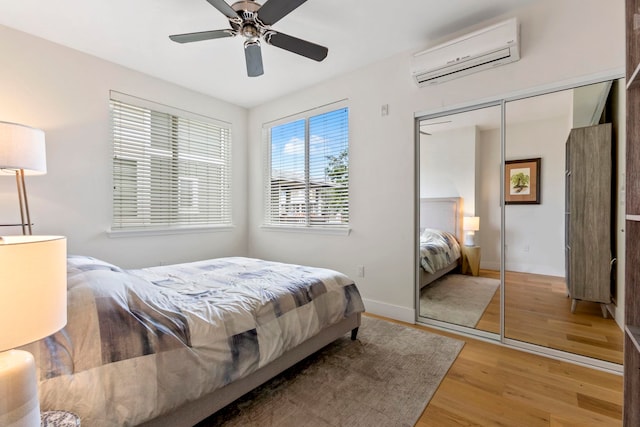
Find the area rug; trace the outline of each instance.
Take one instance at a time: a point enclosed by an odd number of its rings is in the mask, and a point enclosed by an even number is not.
[[[200,423],[196,427],[233,426],[287,427],[388,426],[414,426],[463,346],[461,341],[369,317],[363,316],[357,340],[353,341],[346,335]]]
[[[449,274],[426,286],[421,290],[420,299],[420,316],[469,327],[475,327],[498,288],[500,283],[497,279],[456,274]]]

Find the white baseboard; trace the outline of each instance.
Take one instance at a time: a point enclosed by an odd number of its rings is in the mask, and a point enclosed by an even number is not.
[[[409,308],[390,304],[374,300],[362,298],[366,309],[366,312],[378,315],[413,324],[415,324],[416,316],[416,312],[414,308]]]
[[[546,275],[560,277],[564,277],[565,273],[564,270],[560,270],[549,266],[532,265],[520,263],[507,263],[504,270],[510,271]],[[500,268],[500,262],[482,262],[481,260],[480,268],[483,269],[498,271]]]
[[[498,271],[500,270],[500,262],[487,262],[481,261],[480,266],[481,269],[484,269]]]

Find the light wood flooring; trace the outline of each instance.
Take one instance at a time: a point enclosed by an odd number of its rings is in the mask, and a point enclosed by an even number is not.
[[[505,272],[505,337],[612,362],[622,364],[624,335],[612,317],[603,318],[599,304],[587,302],[578,302],[575,313],[571,313],[571,299],[567,297],[565,278],[514,272]],[[499,321],[500,295],[497,291],[477,325],[476,329],[499,333]],[[479,276],[499,278],[499,272],[488,270],[481,270]]]
[[[418,325],[405,325],[465,341],[465,345],[418,421],[416,427],[478,426],[551,427],[592,427],[622,426],[623,381],[621,376],[531,354],[498,345],[460,336]]]

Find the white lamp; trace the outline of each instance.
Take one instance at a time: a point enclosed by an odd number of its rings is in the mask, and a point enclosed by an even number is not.
[[[475,231],[479,231],[479,217],[463,217],[463,229],[466,233],[465,234],[465,246],[475,246]]]
[[[25,427],[40,427],[40,412],[37,387],[37,379],[34,359],[30,352],[12,349],[51,335],[65,326],[67,320],[66,263],[66,238],[59,236],[7,236],[0,239],[0,420],[0,426]]]
[[[46,156],[44,131],[19,124],[4,122],[0,122],[0,172],[15,174],[20,206],[21,222],[23,234],[32,234],[31,223],[26,190],[24,179],[24,175],[46,174]]]

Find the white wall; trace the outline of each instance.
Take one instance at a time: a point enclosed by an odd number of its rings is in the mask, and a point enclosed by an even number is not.
[[[417,88],[409,75],[411,52],[407,52],[248,111],[244,109],[16,31],[0,27],[0,119],[43,128],[47,134],[48,175],[28,178],[30,203],[36,234],[62,234],[69,237],[69,252],[96,256],[128,267],[238,254],[323,266],[340,270],[356,278],[369,311],[409,321],[414,321],[415,168],[414,117],[529,90],[623,71],[624,61],[624,2],[606,0],[541,0],[520,12],[522,59],[515,63],[425,89]],[[211,116],[233,123],[233,212],[236,228],[225,232],[111,239],[106,234],[111,218],[111,150],[108,101],[108,90],[112,89]],[[261,229],[262,218],[263,160],[261,125],[266,122],[345,98],[350,101],[351,233],[347,236],[278,232]],[[0,222],[18,222],[18,217],[13,179],[0,180]],[[365,277],[356,277],[357,265],[365,265]],[[490,22],[479,22],[477,29],[508,17],[503,15]],[[389,115],[381,117],[380,106],[389,104]]]
[[[500,238],[501,229],[500,188],[501,165],[500,138],[500,128],[480,132],[478,144],[479,148],[478,172],[479,176],[478,180],[480,187],[478,191],[478,215],[480,219],[480,229],[476,234],[477,243],[481,248],[481,269],[500,270],[501,239]]]
[[[420,142],[420,170],[419,189],[421,198],[452,197],[463,197],[463,216],[475,216],[476,184],[476,138],[478,133],[476,127],[469,127],[431,135],[421,135]]]
[[[564,277],[564,145],[570,130],[570,110],[565,116],[521,123],[510,123],[510,115],[506,115],[507,125],[507,160],[541,157],[541,185],[542,203],[538,205],[511,205],[507,207],[505,217],[506,248],[506,270]],[[478,190],[476,194],[478,200],[476,212],[480,219],[480,231],[476,232],[476,242],[482,249],[481,268],[500,270],[500,228],[501,220],[500,197],[500,129],[478,131],[478,139],[472,152],[478,153],[475,165],[467,166],[476,170],[475,183]],[[427,177],[431,183],[440,182],[451,173],[457,174],[458,165],[438,169],[432,165],[427,165],[420,170],[420,183]],[[437,163],[447,166],[447,162],[441,156]],[[473,175],[467,182],[473,187],[474,179]],[[453,147],[456,153],[462,151],[457,147]],[[435,169],[440,175],[432,175]]]
[[[96,58],[5,27],[0,27],[0,55],[3,59],[0,68],[0,120],[20,123],[43,129],[46,135],[48,173],[43,176],[27,177],[27,189],[35,234],[58,234],[68,236],[68,253],[91,255],[128,267],[153,265],[226,255],[245,254],[247,249],[246,216],[246,146],[247,110]],[[111,222],[111,161],[112,147],[110,133],[109,93],[111,89],[213,117],[233,124],[233,219],[236,226],[233,230],[209,233],[119,238],[109,238],[106,234]],[[14,179],[7,177],[0,180],[0,223],[19,223],[19,212]],[[17,234],[22,231],[18,228],[1,228],[1,234]]]
[[[249,253],[253,256],[319,265],[340,270],[356,278],[369,311],[409,321],[415,320],[414,301],[414,222],[415,202],[414,115],[431,113],[519,92],[523,92],[601,74],[621,74],[624,66],[624,2],[604,0],[541,0],[518,13],[521,25],[522,59],[515,63],[428,88],[418,89],[409,76],[411,52],[407,52],[251,110],[249,116],[249,171],[262,171],[263,148],[260,129],[263,123],[347,97],[350,107],[350,156],[351,234],[347,236],[275,232],[262,229],[262,175],[254,172],[249,179],[249,206],[253,206],[249,215]],[[365,277],[356,277],[357,265],[365,265]],[[380,116],[380,106],[389,104],[389,116]]]
[[[505,209],[505,268],[509,270],[563,277],[565,272],[564,232],[565,228],[565,193],[564,189],[565,177],[565,143],[570,131],[570,117],[520,124],[510,124],[507,113],[506,135],[506,160],[541,157],[540,194],[541,203],[536,205],[507,205]]]

